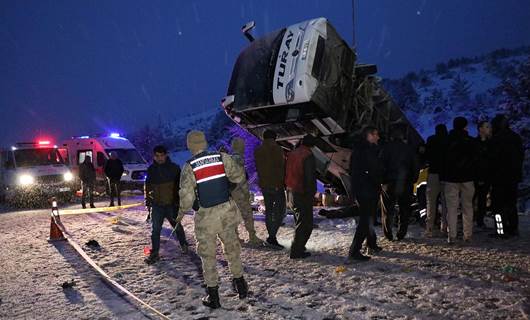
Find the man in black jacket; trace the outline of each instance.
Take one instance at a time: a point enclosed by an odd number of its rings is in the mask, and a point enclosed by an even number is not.
[[[392,230],[394,209],[396,202],[399,206],[398,217],[398,226],[397,239],[400,240],[404,238],[407,232],[414,182],[418,180],[419,166],[415,150],[405,141],[405,134],[402,128],[397,127],[392,130],[391,137],[391,141],[383,147],[383,161],[385,173],[384,176],[383,194],[384,206],[382,211],[383,229],[386,238],[391,241],[393,240],[393,234]]]
[[[473,230],[473,209],[474,181],[476,176],[477,150],[475,140],[468,135],[467,128],[468,121],[463,117],[456,117],[453,122],[453,130],[449,133],[448,145],[444,164],[445,168],[444,170],[445,178],[444,191],[447,207],[448,233],[448,243],[452,244],[456,241],[457,233],[458,209],[460,204],[462,209],[463,233],[463,239],[465,243],[471,241]]]
[[[144,188],[146,205],[148,207],[152,207],[152,233],[151,237],[152,245],[151,253],[149,257],[144,260],[148,264],[152,264],[159,260],[160,235],[164,219],[168,220],[173,228],[184,254],[188,253],[188,245],[182,225],[176,221],[179,205],[180,168],[168,158],[166,147],[157,145],[154,149],[154,160],[148,169]]]
[[[441,230],[444,235],[447,231],[447,215],[445,201],[443,194],[443,183],[444,179],[443,172],[443,159],[445,156],[448,140],[448,134],[446,126],[443,124],[438,124],[435,129],[435,134],[427,139],[425,153],[425,157],[428,167],[427,187],[426,192],[427,208],[427,216],[425,236],[428,237],[432,237],[438,206],[438,199],[441,198],[442,209],[441,216]]]
[[[517,196],[518,184],[522,179],[522,169],[524,157],[524,150],[521,138],[519,135],[510,129],[508,121],[504,115],[497,115],[492,121],[493,136],[491,140],[492,164],[492,205],[494,214],[500,214],[502,218],[502,222],[504,231],[504,237],[509,236],[518,236],[518,229]]]
[[[475,213],[474,217],[477,227],[484,227],[484,220],[487,204],[487,196],[491,187],[491,149],[490,145],[491,131],[491,127],[488,121],[480,121],[477,126],[478,135],[476,139],[477,145],[477,166],[476,173],[474,202]]]
[[[114,151],[110,153],[110,159],[107,160],[105,164],[104,171],[107,178],[110,192],[110,207],[114,206],[114,197],[117,196],[118,206],[121,206],[120,186],[120,182],[124,169],[122,162],[117,156],[117,153]]]
[[[353,148],[350,163],[350,168],[352,191],[352,197],[359,207],[360,217],[351,246],[349,250],[349,255],[346,263],[351,263],[355,261],[366,261],[371,258],[360,253],[363,241],[367,239],[368,247],[374,251],[379,251],[382,249],[376,245],[376,241],[375,232],[370,232],[371,224],[371,218],[377,210],[383,177],[383,166],[379,146],[378,148],[379,135],[378,130],[374,127],[366,127],[362,133],[362,141]]]
[[[90,156],[85,156],[84,162],[79,165],[79,177],[82,183],[82,197],[81,201],[83,210],[86,208],[86,198],[88,194],[89,199],[90,207],[95,208],[94,204],[93,193],[94,188],[96,180],[96,174],[95,169]]]

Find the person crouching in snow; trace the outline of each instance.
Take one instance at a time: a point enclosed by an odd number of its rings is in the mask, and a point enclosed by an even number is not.
[[[263,244],[263,241],[256,236],[252,208],[250,202],[250,195],[248,183],[245,175],[244,181],[236,185],[231,191],[231,196],[240,212],[246,229],[249,235],[249,243],[252,245],[258,245]],[[233,152],[232,157],[237,164],[242,167],[243,172],[245,170],[244,165],[245,143],[243,139],[236,137],[231,142]],[[237,232],[237,226],[236,228],[236,234]]]
[[[221,307],[218,290],[218,275],[216,267],[217,262],[216,258],[217,236],[221,240],[225,256],[228,262],[233,278],[232,284],[240,299],[246,298],[248,291],[248,287],[243,275],[243,270],[240,258],[241,246],[235,229],[241,221],[241,215],[237,210],[235,202],[230,199],[229,182],[239,184],[246,180],[243,168],[234,161],[230,155],[220,152],[207,152],[207,144],[203,131],[190,131],[187,137],[187,145],[193,157],[187,161],[183,168],[180,184],[180,207],[177,221],[181,220],[185,212],[194,209],[195,213],[194,221],[197,246],[197,251],[202,261],[203,276],[207,287],[207,296],[202,299],[204,305],[214,309]]]

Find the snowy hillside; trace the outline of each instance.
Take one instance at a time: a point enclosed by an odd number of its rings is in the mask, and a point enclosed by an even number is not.
[[[179,152],[184,152],[187,150],[186,145],[186,135],[191,130],[199,130],[205,133],[210,145],[216,146],[218,141],[228,134],[229,126],[233,124],[227,117],[220,107],[211,110],[185,116],[166,119],[159,119],[158,124],[154,127],[147,126],[127,136],[133,143],[147,160],[150,160],[153,146],[161,144],[167,147],[170,152],[175,154],[171,157],[175,162],[179,163],[183,161]]]
[[[465,116],[470,122],[469,130],[471,135],[476,136],[476,123],[480,120],[491,120],[497,113],[504,113],[509,119],[513,130],[521,135],[526,150],[530,149],[530,46],[517,49],[511,50],[501,49],[480,57],[455,59],[448,62],[438,64],[435,70],[428,71],[422,70],[418,73],[412,72],[400,79],[384,80],[383,84],[422,136],[426,138],[434,133],[434,127],[440,123],[446,124],[448,128],[452,128],[452,119],[457,116]],[[524,181],[522,188],[527,190],[530,185],[530,153],[526,152]],[[530,208],[529,199],[523,207]]]
[[[530,122],[527,110],[511,110],[509,105],[515,97],[510,96],[506,89],[511,86],[522,84],[529,76],[530,48],[522,48],[515,50],[499,50],[481,57],[455,59],[448,62],[438,64],[435,70],[428,71],[422,70],[418,73],[412,72],[400,79],[384,80],[384,85],[424,138],[434,133],[435,124],[444,123],[450,128],[453,118],[460,115],[466,117],[473,123],[480,119],[490,119],[498,113],[506,113],[511,119],[514,124],[514,129],[527,127],[520,124]],[[477,130],[474,126],[470,126],[470,134],[475,135]],[[525,134],[527,130],[523,130],[520,134]]]

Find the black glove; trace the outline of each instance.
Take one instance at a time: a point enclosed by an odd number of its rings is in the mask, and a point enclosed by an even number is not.
[[[145,198],[145,206],[148,207],[152,207],[152,200],[149,198]]]
[[[192,208],[194,211],[198,211],[200,207],[199,201],[196,198],[193,203]]]

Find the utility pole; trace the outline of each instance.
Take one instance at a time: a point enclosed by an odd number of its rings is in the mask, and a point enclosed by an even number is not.
[[[355,0],[352,0],[352,24],[353,30],[352,34],[353,40],[352,47],[355,51],[356,45],[355,28]]]

